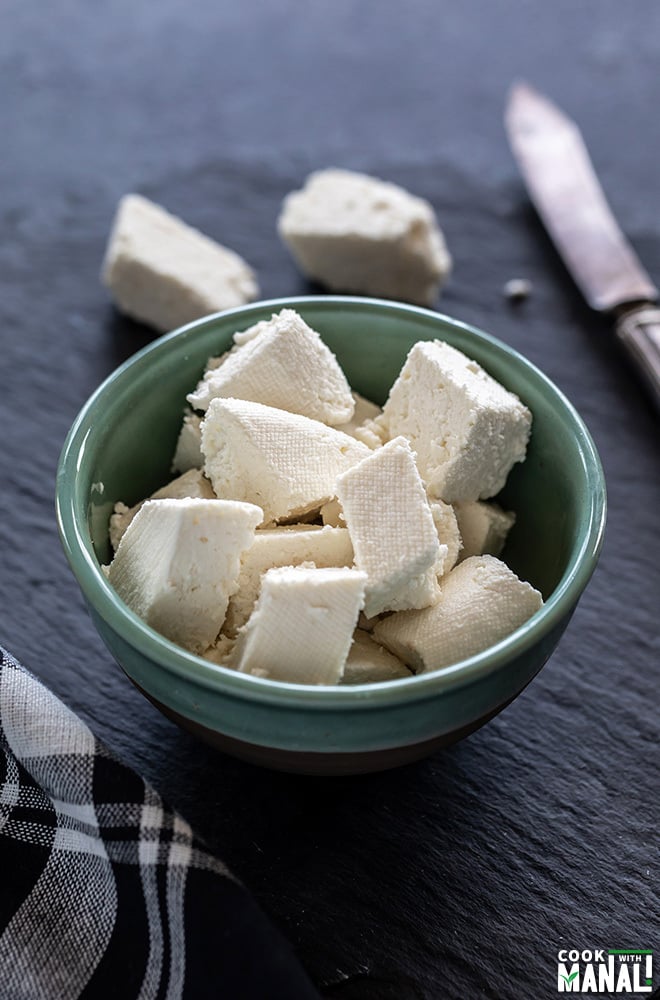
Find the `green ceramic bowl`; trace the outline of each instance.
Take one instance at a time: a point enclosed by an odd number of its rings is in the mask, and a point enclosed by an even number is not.
[[[99,633],[126,674],[165,715],[226,752],[273,768],[310,773],[352,773],[382,769],[419,758],[472,732],[508,704],[530,682],[554,650],[595,567],[602,541],[605,516],[605,486],[599,458],[582,420],[558,389],[522,356],[482,332],[431,311],[390,302],[346,297],[307,297],[262,302],[201,320],[163,337],[135,355],[106,380],[85,405],[65,441],[57,477],[57,511],[63,545]],[[171,479],[170,465],[186,395],[201,374],[207,358],[228,348],[233,333],[267,317],[284,306],[295,308],[335,352],[354,390],[382,404],[413,342],[440,337],[468,354],[526,403],[535,416],[527,461],[515,467],[499,500],[518,514],[503,557],[518,574],[542,591],[546,604],[521,628],[491,649],[439,672],[373,685],[322,688],[289,684],[236,673],[189,654],[152,630],[118,598],[99,568],[110,556],[107,535],[108,518],[117,499],[132,504]]]

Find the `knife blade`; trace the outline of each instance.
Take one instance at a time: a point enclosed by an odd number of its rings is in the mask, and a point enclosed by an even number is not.
[[[600,312],[611,312],[616,322],[615,332],[633,358],[652,391],[656,402],[660,408],[660,310],[655,307],[659,293],[616,221],[604,195],[578,127],[557,106],[526,83],[518,82],[511,89],[505,115],[505,124],[511,147],[537,211],[569,271],[591,307]]]

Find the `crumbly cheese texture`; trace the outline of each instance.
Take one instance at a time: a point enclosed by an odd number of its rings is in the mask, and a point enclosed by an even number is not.
[[[463,544],[461,555],[462,560],[474,555],[488,554],[499,556],[503,549],[509,532],[515,522],[516,517],[515,513],[503,510],[498,504],[475,501],[455,504],[455,513]]]
[[[343,424],[354,415],[354,403],[350,388],[336,358],[317,333],[292,309],[283,309],[280,313],[248,330],[232,349],[221,365],[206,372],[194,392],[188,395],[188,400],[195,409],[206,410],[211,400],[217,397],[229,397],[249,400],[304,415],[331,425]],[[252,330],[258,331],[248,337]]]
[[[365,440],[362,436],[365,423],[368,425],[377,417],[381,415],[382,409],[376,404],[357,393],[353,391],[352,396],[354,404],[354,411],[351,419],[337,426],[338,429],[351,436],[361,440],[370,447],[373,447],[368,438]],[[379,439],[378,445],[384,443]]]
[[[440,500],[430,500],[430,506],[432,515],[440,543],[446,547],[447,552],[439,574],[441,576],[450,571],[456,564],[462,551],[462,540],[456,513],[453,506]]]
[[[528,583],[521,581],[503,562],[492,556],[473,556],[461,563],[443,580],[440,599],[434,606],[421,610],[396,613],[378,622],[373,631],[374,639],[392,652],[417,673],[437,670],[479,653],[502,640],[529,619],[543,605],[542,595]]]
[[[420,341],[413,346],[384,406],[382,417],[377,420],[391,438],[398,435],[407,437],[416,453],[418,466],[431,495],[447,502],[478,500],[492,497],[502,489],[512,465],[524,460],[532,422],[531,413],[514,394],[508,391],[471,359],[442,341]]]
[[[158,490],[148,498],[154,500],[191,498],[214,499],[215,495],[211,484],[198,469],[191,469]],[[110,516],[109,529],[109,537],[113,550],[116,551],[123,535],[141,507],[147,501],[143,500],[130,508],[121,502],[117,502],[114,507],[114,513]]]
[[[307,684],[337,684],[341,680],[359,612],[363,602],[366,574],[352,568],[314,568],[298,566],[270,569],[264,575],[258,602],[247,624],[238,636],[231,659],[231,665],[243,672],[287,682]]]
[[[328,169],[310,174],[300,191],[292,192],[286,197],[278,223],[278,231],[303,272],[331,289],[399,299],[425,305],[432,304],[451,269],[451,260],[431,204],[398,186],[361,173],[338,169]]]
[[[398,658],[374,641],[368,633],[358,628],[355,632],[353,641],[346,662],[341,683],[350,685],[388,681],[403,678],[410,676],[410,672]]]
[[[193,652],[201,654],[213,643],[223,623],[229,598],[236,588],[240,569],[240,556],[252,544],[255,528],[262,518],[262,510],[254,505],[230,501],[190,498],[150,500],[143,505],[125,532],[109,569],[108,578],[121,598],[148,624],[167,638]]]
[[[123,312],[162,331],[167,331],[211,313],[241,305],[256,298],[259,291],[253,271],[238,254],[222,246],[151,201],[137,194],[129,194],[120,199],[100,276]]]
[[[438,599],[437,568],[439,561],[447,553],[442,551],[425,491],[409,443],[403,438],[396,438],[364,459],[337,479],[337,494],[354,547],[356,566],[367,573],[367,585],[365,597],[365,615],[371,617],[384,611],[426,607]]]
[[[217,665],[229,666],[230,658],[233,650],[234,640],[226,635],[220,634],[211,646],[206,649],[202,655],[204,659]]]
[[[201,449],[201,417],[186,409],[176,445],[172,463],[172,471],[182,474],[192,469],[202,469],[204,461]]]
[[[353,550],[348,530],[344,528],[324,527],[309,525],[270,528],[257,531],[252,545],[242,555],[237,591],[230,599],[222,632],[233,637],[247,621],[257,600],[263,575],[268,569],[284,566],[294,566],[312,562],[316,567],[353,566]]]
[[[358,440],[365,444],[372,450],[380,447],[387,442],[387,434],[377,418],[368,418],[357,426],[353,432],[353,436]]]
[[[205,456],[205,471],[219,497],[255,503],[263,508],[265,524],[302,515],[319,508],[335,495],[336,477],[371,453],[368,448],[348,435],[304,416],[250,401],[216,398],[210,404],[202,424],[202,450]]]

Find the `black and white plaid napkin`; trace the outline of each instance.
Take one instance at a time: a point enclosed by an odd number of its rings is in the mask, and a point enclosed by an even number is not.
[[[166,807],[154,790],[115,757],[70,710],[0,647],[0,767],[4,768],[0,790],[0,997],[4,1000],[102,1000],[193,1000],[210,997],[226,1000],[305,1000],[318,997],[288,945],[220,861],[199,847],[186,821]]]

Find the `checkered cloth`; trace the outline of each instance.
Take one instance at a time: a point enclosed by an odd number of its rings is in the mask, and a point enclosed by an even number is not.
[[[305,1000],[318,997],[288,946],[222,863],[199,847],[186,821],[165,806],[156,792],[113,756],[88,727],[0,647],[0,766],[4,767],[0,789],[0,995],[3,1000],[70,1000],[107,997],[116,1000],[184,1000],[211,997],[226,1000]]]

